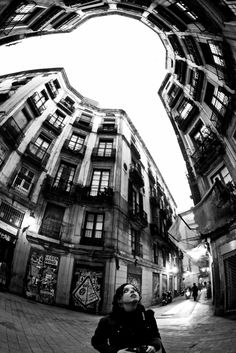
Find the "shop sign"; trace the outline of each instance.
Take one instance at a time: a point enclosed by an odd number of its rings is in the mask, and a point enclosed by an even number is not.
[[[50,255],[46,255],[45,258],[44,263],[48,265],[58,266],[58,260],[59,260],[57,256]]]
[[[99,301],[99,297],[97,294],[92,282],[91,278],[88,275],[79,286],[73,291],[73,295],[75,299],[82,303],[85,307],[88,306],[93,303]]]

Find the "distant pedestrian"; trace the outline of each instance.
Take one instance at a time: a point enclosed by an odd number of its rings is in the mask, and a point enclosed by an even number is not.
[[[209,281],[207,285],[207,299],[210,299],[212,295],[211,294],[211,282]]]
[[[198,300],[197,299],[198,293],[198,286],[197,288],[196,283],[194,283],[192,289],[191,288],[193,299],[194,297],[194,301]]]
[[[125,283],[117,288],[113,300],[113,307],[111,313],[100,320],[91,341],[92,344],[95,349],[102,353],[126,353],[130,352],[147,353],[154,353],[161,350],[165,353],[164,349],[154,315],[153,310],[146,310],[143,305],[140,304],[141,296],[137,288],[133,284]]]

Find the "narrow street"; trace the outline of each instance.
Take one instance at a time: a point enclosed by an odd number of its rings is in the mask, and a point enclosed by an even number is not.
[[[62,308],[40,304],[6,292],[0,292],[0,353],[96,353],[89,343],[100,316],[92,315],[73,311]],[[158,306],[153,308],[161,334],[167,353],[201,353],[205,352],[210,353],[236,353],[236,329],[235,320],[213,316],[210,301],[205,299],[204,291],[199,297],[198,302],[194,302],[192,298],[187,300],[183,297],[174,298],[174,301],[166,306]]]

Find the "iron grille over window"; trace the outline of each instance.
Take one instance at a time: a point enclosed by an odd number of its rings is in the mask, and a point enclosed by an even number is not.
[[[11,206],[4,202],[2,202],[0,206],[0,219],[9,224],[15,227],[20,227],[22,223],[24,217],[24,213],[21,212],[17,210]]]

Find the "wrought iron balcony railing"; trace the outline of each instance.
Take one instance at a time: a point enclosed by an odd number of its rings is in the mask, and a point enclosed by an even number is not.
[[[113,124],[103,124],[99,126],[97,130],[97,133],[115,134],[117,133],[117,125]]]
[[[30,142],[24,154],[24,157],[31,160],[31,162],[43,168],[45,167],[49,158],[49,153],[46,152],[48,151],[35,143],[31,142]]]
[[[76,191],[77,185],[70,181],[66,179],[60,178],[61,179],[56,179],[48,175],[47,175],[44,181],[42,188],[42,192],[44,197],[48,200],[52,200],[64,203],[65,204],[73,204],[75,201]]]
[[[19,127],[17,123],[14,119],[15,118],[9,118],[1,127],[0,132],[1,134],[8,144],[10,144],[12,148],[16,149],[20,143],[24,136],[23,130]]]
[[[85,154],[86,148],[86,146],[84,145],[81,146],[77,145],[77,146],[72,144],[70,139],[66,139],[63,146],[62,150],[65,152],[69,153],[78,157],[83,158]]]
[[[113,201],[114,193],[113,188],[109,187],[105,188],[102,190],[98,190],[96,194],[91,192],[91,186],[77,186],[76,191],[76,198],[78,202],[93,203],[98,203],[96,204],[105,203],[111,204]]]
[[[65,114],[72,115],[74,113],[75,109],[75,107],[67,101],[65,99],[61,99],[57,104],[60,109],[61,109],[65,112],[67,113]]]
[[[132,221],[136,223],[141,227],[144,228],[148,225],[147,214],[143,209],[140,209],[136,204],[136,208],[134,209],[130,204],[129,206],[129,216]]]
[[[89,132],[92,130],[93,123],[92,125],[92,123],[87,121],[80,118],[78,118],[74,121],[73,126]]]
[[[208,169],[214,160],[226,152],[223,144],[217,136],[213,131],[211,131],[208,136],[203,139],[199,146],[192,155],[191,157],[193,161],[195,170],[200,175]]]
[[[134,184],[140,188],[144,186],[144,182],[143,177],[141,171],[141,167],[137,166],[133,164],[131,164],[129,174],[129,176],[131,180]]]
[[[61,135],[60,134],[65,126],[66,125],[58,121],[58,117],[57,116],[53,114],[49,114],[44,122],[43,121],[44,126],[46,126],[48,130],[50,130],[57,135]]]

